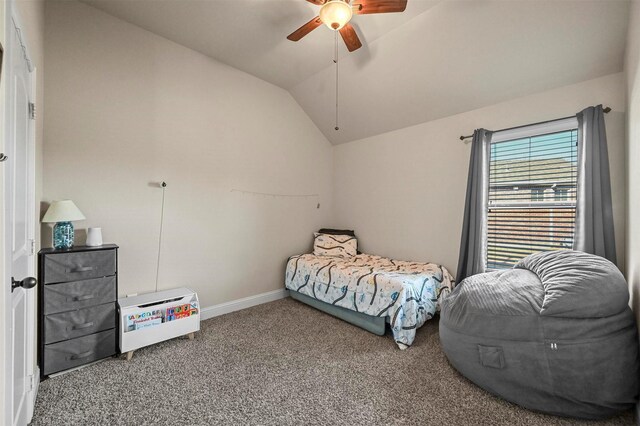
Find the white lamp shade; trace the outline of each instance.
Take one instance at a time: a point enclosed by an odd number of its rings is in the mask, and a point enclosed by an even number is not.
[[[86,219],[83,214],[71,200],[63,200],[61,201],[54,201],[50,206],[41,221],[45,223],[66,222],[84,220]]]

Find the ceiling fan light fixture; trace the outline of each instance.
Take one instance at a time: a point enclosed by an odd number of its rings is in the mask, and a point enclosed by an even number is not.
[[[329,28],[335,31],[337,31],[344,27],[351,19],[353,14],[351,6],[345,0],[330,0],[321,7],[319,14],[320,20]]]

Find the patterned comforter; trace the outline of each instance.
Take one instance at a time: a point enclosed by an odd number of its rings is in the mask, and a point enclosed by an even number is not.
[[[386,317],[391,327],[395,341],[402,350],[413,343],[417,329],[434,316],[442,299],[448,295],[455,285],[452,277],[444,267],[436,264],[393,260],[373,255],[362,254],[348,258],[344,258],[305,254],[291,257],[287,264],[285,283],[286,287],[324,302],[373,316]]]

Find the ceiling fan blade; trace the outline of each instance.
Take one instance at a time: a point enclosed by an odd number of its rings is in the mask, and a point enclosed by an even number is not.
[[[355,30],[351,24],[347,24],[347,25],[340,29],[339,31],[349,51],[352,52],[360,48],[362,45],[355,31]]]
[[[309,2],[319,6],[323,5],[326,1],[327,0],[306,0]]]
[[[316,28],[321,25],[322,22],[318,16],[317,16],[299,28],[288,36],[287,35],[287,39],[294,41],[298,41],[309,33]]]
[[[354,9],[353,10],[355,14],[373,14],[382,13],[403,12],[406,8],[407,0],[357,0],[354,5]]]

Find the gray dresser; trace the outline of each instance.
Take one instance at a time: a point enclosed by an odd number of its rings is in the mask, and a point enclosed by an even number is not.
[[[118,337],[117,304],[117,245],[107,244],[97,247],[79,246],[64,250],[44,249],[39,252],[39,297],[38,358],[42,379],[54,373],[86,364],[116,354]]]

